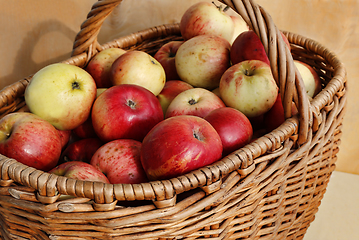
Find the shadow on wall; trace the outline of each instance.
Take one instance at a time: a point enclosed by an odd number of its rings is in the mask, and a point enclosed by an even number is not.
[[[58,47],[53,45],[57,42],[54,38],[58,38],[59,34],[66,39],[68,39],[73,43],[74,40],[77,33],[66,26],[66,25],[59,21],[53,20],[49,20],[38,24],[38,25],[26,34],[23,39],[20,47],[17,52],[12,71],[9,75],[0,78],[0,89],[3,89],[10,82],[15,82],[31,75],[43,67],[52,63],[59,62],[68,59],[71,55],[72,45],[68,49],[68,53],[64,54],[62,49],[68,45]],[[46,48],[48,48],[51,53],[49,56],[57,56],[40,62],[34,60],[34,55],[36,51],[36,46],[46,44]],[[45,38],[45,43],[43,37],[50,33],[56,33],[55,35],[47,38]]]

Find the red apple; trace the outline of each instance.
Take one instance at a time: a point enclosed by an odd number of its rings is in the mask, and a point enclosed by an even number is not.
[[[237,37],[232,44],[231,48],[230,57],[231,61],[233,65],[242,61],[249,60],[259,60],[270,64],[268,57],[266,53],[263,45],[259,38],[253,30],[249,30],[241,33]],[[288,40],[281,31],[281,35],[286,44],[290,50],[290,45]]]
[[[158,124],[147,134],[142,143],[141,154],[141,163],[150,181],[153,180],[167,179],[181,175],[213,163],[221,158],[223,149],[220,137],[211,124],[202,118],[194,116],[184,115],[173,117],[166,119]]]
[[[199,35],[214,35],[222,37],[228,41],[232,40],[234,29],[232,20],[228,14],[224,12],[223,6],[217,6],[213,3],[205,2],[203,1],[192,5],[188,8],[182,16],[180,23],[180,29],[182,37],[186,40]]]
[[[219,87],[216,88],[211,91],[218,96],[220,98],[221,98],[219,90]]]
[[[62,148],[63,150],[69,142],[71,134],[72,133],[71,130],[59,130],[57,129],[58,132],[60,137]]]
[[[71,162],[66,162],[59,165],[49,171],[49,173],[51,173],[59,176],[63,176],[68,178],[86,181],[91,181],[98,182],[109,183],[109,181],[105,175],[100,171],[90,164],[85,162],[77,161],[69,161]]]
[[[146,175],[140,161],[140,152],[142,143],[138,141],[129,139],[119,139],[111,141],[105,144],[96,151],[91,160],[90,164],[94,166],[99,170],[104,173],[112,184],[122,183],[123,184],[137,184],[141,183],[148,182]]]
[[[184,41],[170,41],[162,46],[156,53],[154,57],[162,66],[165,72],[167,81],[172,80],[179,80],[180,78],[177,73],[175,62],[175,56],[177,52],[178,49],[183,42]]]
[[[263,118],[264,126],[267,132],[269,132],[275,129],[281,125],[285,120],[284,111],[282,103],[280,94],[279,93],[274,104],[270,110],[263,115]],[[294,102],[292,102],[292,115],[294,115],[298,112]]]
[[[99,138],[105,142],[108,142],[116,139],[125,138],[141,141],[151,128],[164,119],[163,112],[159,101],[153,93],[143,87],[130,84],[123,84],[111,87],[105,91],[98,97],[94,103],[91,116],[94,129]]]
[[[80,161],[90,163],[90,161],[93,155],[104,143],[98,138],[87,138],[85,139],[81,139],[77,141],[70,143],[65,149],[62,154],[61,159],[62,162],[75,161]]]
[[[72,130],[73,133],[77,136],[82,139],[90,138],[94,138],[97,137],[97,136],[92,124],[92,121],[91,114],[86,121],[79,126]]]
[[[249,117],[248,119],[250,120],[253,130],[253,132],[258,132],[256,131],[261,130],[265,128],[264,121],[264,114],[261,114],[261,115],[253,117]]]
[[[313,98],[316,95],[320,92],[322,88],[321,83],[319,76],[311,66],[304,62],[298,60],[294,60],[294,63],[298,70],[301,76],[305,86],[306,91],[309,97]]]
[[[201,35],[192,38],[183,43],[179,48],[176,55],[175,60],[177,72],[181,79],[195,87],[205,88],[211,90],[219,86],[219,82],[222,75],[230,66],[230,45],[228,41],[221,37],[213,35]]]
[[[222,107],[224,108],[219,108],[212,111],[204,118],[206,120],[212,125],[219,135],[221,139],[223,147],[223,157],[242,147],[249,143],[253,134],[253,130],[250,122],[248,118],[244,114],[237,110],[233,108],[227,107]]]
[[[166,81],[166,77],[164,69],[160,63],[157,60],[147,53],[143,51],[133,50],[134,51],[129,51],[117,58],[112,65],[111,70],[111,81],[113,85],[128,84],[134,84],[145,88],[152,92],[156,96],[160,93],[163,88]]]
[[[23,112],[11,113],[3,117],[0,121],[0,154],[2,154],[9,158],[14,158],[19,162],[31,167],[33,167],[40,170],[47,171],[51,169],[57,165],[62,149],[62,144],[59,133],[55,127],[45,120],[31,113]]]
[[[164,87],[160,93],[157,97],[162,107],[164,116],[166,112],[169,105],[176,96],[180,93],[186,90],[194,88],[191,85],[183,81],[179,80],[171,80],[173,81],[168,81],[166,82]]]
[[[118,48],[108,48],[98,53],[91,59],[86,68],[86,71],[92,76],[96,83],[97,88],[107,88],[112,86],[112,84],[110,78],[110,70],[113,63],[117,58],[126,52],[125,50]]]
[[[278,92],[278,88],[272,74],[270,66],[265,62],[257,60],[246,60],[248,61],[243,61],[232,66],[224,73],[221,79],[219,88],[221,97],[226,106],[235,108],[243,113],[249,118],[256,117],[265,113],[272,107],[277,97]]]
[[[200,117],[204,117],[213,110],[218,108],[225,107],[225,105],[221,99],[214,93],[206,89],[202,88],[193,88],[184,91],[177,95],[172,101],[168,107],[166,113],[165,118],[182,115],[191,115]]]

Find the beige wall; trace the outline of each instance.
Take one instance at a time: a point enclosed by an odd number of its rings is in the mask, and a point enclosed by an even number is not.
[[[2,1],[0,20],[0,89],[7,85],[35,72],[45,65],[69,58],[75,36],[95,0],[65,0],[61,1],[49,0],[40,0],[34,1],[19,0],[15,1]],[[359,0],[354,0],[270,0],[257,0],[270,14],[280,29],[297,33],[316,40],[335,52],[345,64],[348,71],[349,85],[347,114],[344,124],[342,143],[336,170],[359,174],[359,143],[357,139],[359,132],[358,120],[359,116],[359,108],[356,103],[359,102],[359,84],[355,81],[359,74],[358,66],[359,62],[359,29],[357,25],[359,21]],[[189,4],[199,0],[124,0],[121,5],[111,17],[105,22],[98,39],[103,43],[118,36],[159,24],[179,21],[181,14]],[[152,9],[151,14],[148,9]]]

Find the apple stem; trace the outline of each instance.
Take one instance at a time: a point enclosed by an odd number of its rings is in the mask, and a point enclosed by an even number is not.
[[[77,81],[73,81],[75,82],[72,82],[72,89],[80,89],[80,85]]]
[[[252,76],[251,70],[250,72],[248,69],[245,69],[244,75],[245,74],[247,76]]]
[[[129,101],[128,99],[127,104],[130,108],[135,109],[136,103],[134,101],[130,100]]]
[[[224,9],[222,5],[216,5],[214,1],[212,1],[212,4],[216,6],[220,11],[226,12],[229,8],[229,7],[227,4],[225,8],[224,6]]]
[[[197,103],[196,100],[192,99],[187,102],[191,105],[193,105]]]
[[[200,140],[199,136],[195,133],[193,133],[193,135],[196,139]]]

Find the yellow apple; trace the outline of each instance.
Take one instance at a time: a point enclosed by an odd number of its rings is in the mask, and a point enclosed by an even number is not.
[[[25,91],[25,101],[31,112],[46,120],[60,130],[71,130],[82,124],[89,116],[92,105],[96,97],[96,86],[95,82],[90,74],[80,67],[63,63],[56,63],[47,66],[41,69],[34,75]]]
[[[133,51],[129,51],[123,54],[113,62],[111,69],[111,80],[113,85],[128,84],[132,84],[140,86],[145,88],[150,91],[156,96],[161,92],[164,86],[166,81],[166,77],[164,69],[160,63],[153,57],[147,53],[142,51],[135,50]]]

